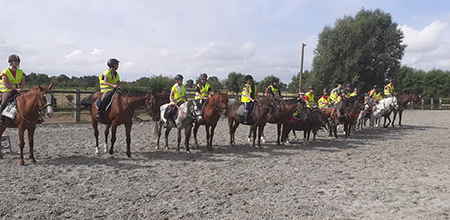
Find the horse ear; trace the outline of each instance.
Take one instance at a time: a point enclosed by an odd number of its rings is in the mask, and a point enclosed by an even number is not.
[[[40,86],[42,85],[38,85],[38,87],[41,91],[42,90],[44,89]]]
[[[48,88],[50,91],[52,88],[53,84],[51,82]]]

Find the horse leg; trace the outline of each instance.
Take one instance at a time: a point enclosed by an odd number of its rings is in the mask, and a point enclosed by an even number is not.
[[[211,136],[210,131],[210,127],[209,125],[205,125],[206,135],[207,145],[206,143],[206,148],[209,152],[209,149],[210,151],[209,146]]]
[[[234,121],[234,124],[232,128],[232,145],[235,145],[235,133],[239,125],[240,124],[236,121]]]
[[[29,145],[29,154],[30,162],[32,163],[36,163],[36,161],[34,157],[34,150],[33,152],[34,146],[34,135],[36,127],[31,127],[27,129]]]
[[[131,158],[131,152],[130,148],[131,140],[131,134],[132,122],[130,122],[125,124],[126,138],[127,147],[126,154],[128,158]]]
[[[214,125],[215,124],[211,125],[210,137],[209,142],[209,151],[212,151],[213,149],[213,138],[215,130],[216,124]]]
[[[307,135],[307,131],[306,127],[303,131],[304,135],[303,141],[303,145],[306,146],[307,145],[306,142]]]
[[[2,135],[6,129],[6,127],[0,126],[0,137],[2,137]],[[3,159],[3,156],[0,149],[0,159]]]
[[[24,141],[24,130],[26,130],[22,127],[19,127],[18,134],[19,132],[19,146],[20,150],[19,163],[20,165],[24,165],[23,154],[23,149],[25,144]]]
[[[168,151],[169,147],[168,142],[168,137],[170,132],[172,128],[169,126],[168,126],[165,131],[165,147]]]
[[[248,139],[247,142],[251,142],[252,132],[252,131],[253,130],[249,129]]]
[[[192,125],[188,126],[185,129],[185,141],[186,151],[189,155],[191,152],[189,147],[189,143],[192,129]]]
[[[194,146],[196,147],[200,146],[198,145],[197,134],[198,130],[200,126],[199,124],[195,123],[195,125],[193,129],[194,139]]]
[[[392,127],[395,127],[395,125],[394,125],[397,114],[397,110],[394,110],[393,113]]]
[[[98,126],[98,122],[93,118],[91,121],[92,126],[94,130],[94,135],[96,143],[95,148],[95,153],[97,154],[101,153],[99,151],[99,146],[98,139],[99,135]]]
[[[280,145],[280,141],[281,129],[281,123],[277,123],[277,145]]]
[[[107,153],[108,151],[108,145],[107,143],[109,134],[109,130],[111,126],[111,124],[105,124],[105,132],[104,130],[105,138],[105,146],[104,144],[105,149],[104,152]]]
[[[255,122],[255,125],[252,125],[251,128],[252,133],[253,137],[253,139],[252,146],[256,148],[257,148],[255,144],[257,132],[257,127]]]
[[[403,110],[401,110],[398,112],[399,116],[399,126],[402,127],[401,122],[402,118],[402,114]]]
[[[160,123],[155,125],[156,127],[157,125],[157,145],[155,149],[159,149],[160,143],[160,139],[162,131],[163,123],[161,120],[160,122],[156,122],[156,123]]]
[[[116,139],[116,134],[118,125],[114,123],[113,123],[111,127],[111,146],[109,150],[110,157],[111,156],[112,156],[114,152],[114,146]]]
[[[297,140],[297,136],[295,132],[295,130],[292,130],[294,136],[294,140]]]
[[[180,149],[181,137],[181,130],[183,129],[179,128],[176,130],[178,131],[177,134],[178,134],[177,139],[177,151],[178,153]]]
[[[263,126],[259,126],[257,127],[258,131],[258,147],[261,147],[261,142],[262,142],[261,138],[263,133]]]
[[[234,144],[233,137],[232,139],[233,135],[233,118],[229,117],[228,120],[229,129],[230,139],[230,145],[233,146]]]

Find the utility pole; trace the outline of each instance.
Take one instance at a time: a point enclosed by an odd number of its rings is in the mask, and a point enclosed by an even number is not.
[[[304,53],[304,47],[307,45],[304,43],[302,43],[302,47],[301,62],[300,68],[299,81],[299,93],[301,90],[301,85],[302,79],[303,69]]]

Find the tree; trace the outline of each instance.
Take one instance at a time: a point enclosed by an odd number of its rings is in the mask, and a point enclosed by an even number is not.
[[[237,93],[241,92],[242,89],[245,83],[244,81],[246,76],[240,73],[232,72],[230,72],[225,82],[225,86],[229,91]]]
[[[194,86],[194,81],[191,79],[190,79],[186,81],[186,85],[184,85],[188,88],[194,88],[195,84]]]
[[[403,34],[397,24],[392,21],[391,15],[378,9],[374,10],[368,10],[362,9],[355,17],[347,16],[337,20],[334,27],[326,26],[320,34],[318,44],[314,52],[313,67],[316,74],[317,82],[319,87],[325,87],[336,84],[339,81],[349,82],[357,86],[363,91],[367,91],[375,84],[384,85],[386,77],[392,77],[400,67],[400,61],[403,56],[406,45],[402,44]]]
[[[314,71],[310,71],[306,70],[303,72],[302,79],[302,88],[303,92],[306,92],[308,86],[312,85],[319,88],[316,88],[316,91],[323,89],[316,81],[316,79]],[[288,90],[291,93],[298,93],[299,88],[299,75],[300,73],[296,74],[298,75],[292,77],[292,81],[289,83]]]
[[[174,83],[173,79],[170,77],[159,75],[160,76],[142,77],[135,82],[137,86],[145,87],[149,87],[151,92],[164,92],[169,93]]]
[[[212,76],[208,78],[208,83],[210,84],[211,88],[211,89],[213,92],[217,92],[221,90],[222,88],[223,90],[223,85],[220,81],[216,76]]]

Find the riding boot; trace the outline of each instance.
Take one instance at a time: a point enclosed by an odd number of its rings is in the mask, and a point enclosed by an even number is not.
[[[248,110],[244,110],[244,116],[243,114],[244,118],[244,122],[242,123],[246,124],[249,122],[247,122],[248,118]]]
[[[100,113],[103,112],[103,108],[104,104],[103,100],[101,100],[99,106],[98,111],[95,117],[98,121],[99,119],[100,121],[101,117]]]

